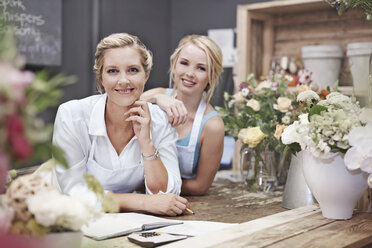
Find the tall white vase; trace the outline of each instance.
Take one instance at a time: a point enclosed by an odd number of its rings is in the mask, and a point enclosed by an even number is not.
[[[347,46],[347,55],[348,57],[350,70],[352,75],[353,82],[354,92],[363,107],[367,105],[367,100],[369,88],[369,61],[372,51],[372,42],[357,42],[355,43],[349,43]]]
[[[360,170],[350,171],[346,168],[343,158],[344,157],[339,154],[330,159],[320,159],[315,157],[308,151],[304,151],[303,158],[303,171],[306,182],[314,196],[318,202],[322,211],[323,216],[330,219],[349,219],[352,217],[353,211],[357,203],[361,196],[368,187],[367,182],[368,174]]]
[[[314,204],[316,202],[305,180],[303,173],[303,151],[299,151],[296,155],[292,155],[292,157],[285,186],[283,196],[282,202],[281,206],[288,209],[292,209],[305,206]]]

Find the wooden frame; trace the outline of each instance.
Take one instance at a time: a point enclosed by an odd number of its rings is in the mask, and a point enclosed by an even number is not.
[[[352,9],[339,16],[334,8],[329,5],[323,0],[278,0],[267,2],[242,5],[238,5],[237,10],[237,42],[238,64],[238,82],[244,82],[250,73],[255,73],[256,77],[269,73],[271,59],[275,56],[292,56],[301,61],[301,52],[300,47],[304,45],[327,44],[336,44],[342,46],[344,51],[344,58],[341,71],[339,91],[347,95],[353,95],[352,80],[346,55],[346,47],[348,43],[355,42],[359,42],[372,41],[372,21],[367,21],[365,15],[361,9]],[[372,191],[370,188],[358,204],[358,209],[372,212]],[[239,172],[240,151],[239,144],[236,145],[233,162],[233,170]]]
[[[352,87],[352,81],[348,61],[346,58],[346,43],[355,42],[372,41],[372,22],[367,21],[363,12],[361,9],[355,9],[349,10],[341,16],[338,15],[336,10],[330,6],[323,0],[278,0],[267,2],[242,5],[238,5],[237,10],[237,40],[238,62],[238,82],[244,82],[249,73],[254,73],[257,77],[267,74],[270,68],[271,60],[274,56],[291,56],[302,63],[300,47],[304,45],[327,44],[334,44],[341,45],[344,50],[344,57],[340,79],[340,90],[347,95],[351,95],[353,91]]]

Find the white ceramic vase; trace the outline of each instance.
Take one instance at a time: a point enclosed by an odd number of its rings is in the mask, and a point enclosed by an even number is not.
[[[341,65],[343,56],[343,52],[341,47],[337,45],[314,45],[312,46],[304,46],[301,48],[302,58],[304,63],[305,69],[312,71],[312,81],[316,83],[321,89],[325,89],[329,86],[331,86],[339,79],[339,75],[341,70]]]
[[[367,182],[368,174],[360,170],[350,171],[346,168],[343,157],[339,154],[330,159],[320,159],[315,157],[308,151],[304,151],[303,158],[303,171],[305,179],[312,193],[318,202],[320,206],[323,216],[330,219],[351,219],[355,207],[358,201],[367,188],[368,187]]]

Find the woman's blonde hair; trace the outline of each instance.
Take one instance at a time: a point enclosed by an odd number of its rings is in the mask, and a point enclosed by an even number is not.
[[[105,51],[112,48],[119,48],[128,46],[134,48],[139,52],[141,59],[141,63],[146,73],[150,72],[153,64],[153,58],[151,53],[137,36],[131,35],[127,33],[114,33],[102,39],[97,46],[95,56],[95,61],[94,65],[93,70],[96,74],[96,78],[97,88],[98,92],[103,93],[104,89],[102,85],[102,78],[103,62]]]
[[[211,39],[209,37],[201,35],[193,35],[188,35],[181,39],[177,47],[173,53],[170,58],[170,68],[169,70],[170,74],[169,83],[169,87],[172,87],[173,82],[174,78],[174,74],[177,61],[183,48],[190,44],[192,44],[203,50],[206,53],[208,65],[208,78],[209,82],[204,91],[206,92],[206,100],[208,104],[213,95],[216,86],[223,71],[222,62],[222,52],[218,45]]]

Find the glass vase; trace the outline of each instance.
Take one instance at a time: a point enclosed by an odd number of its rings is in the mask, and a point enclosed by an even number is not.
[[[245,183],[250,191],[265,192],[272,192],[276,189],[277,185],[276,170],[275,157],[275,153],[265,148],[262,153],[258,153],[254,148],[244,147],[241,151],[241,158],[240,169],[243,182]]]
[[[262,155],[262,160],[259,161],[258,166],[258,170],[257,181],[258,191],[264,192],[269,193],[267,192],[272,192],[276,189],[278,182],[277,183],[276,170],[276,164],[275,151],[270,151],[267,147]]]

